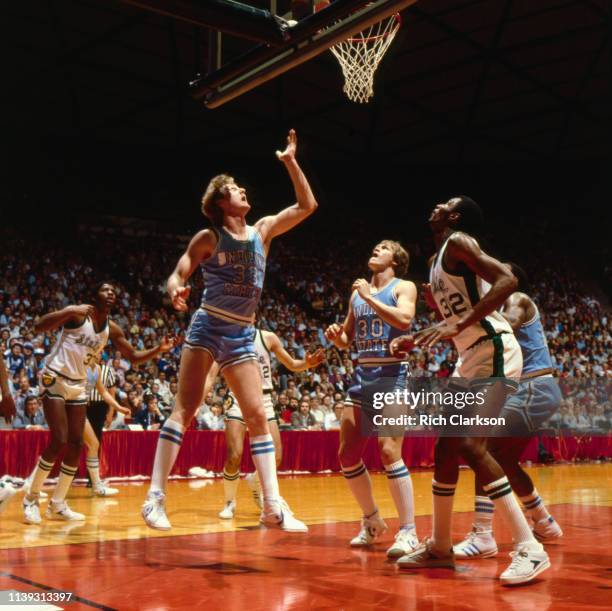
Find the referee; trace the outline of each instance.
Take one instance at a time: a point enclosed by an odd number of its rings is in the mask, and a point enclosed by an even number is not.
[[[104,424],[107,419],[112,420],[114,410],[113,407],[107,404],[94,386],[89,393],[87,409],[87,418],[99,442],[98,455],[98,459],[102,445],[102,436]],[[100,376],[102,384],[114,398],[115,396],[116,376],[112,368],[106,363],[101,363],[100,368]],[[91,486],[91,478],[88,485]]]

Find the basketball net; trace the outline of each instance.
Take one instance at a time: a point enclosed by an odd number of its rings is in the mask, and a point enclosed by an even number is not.
[[[390,17],[369,27],[365,30],[350,38],[329,48],[340,64],[345,81],[343,90],[347,97],[354,102],[361,103],[367,103],[374,95],[374,76],[379,64],[395,37],[401,25],[401,18],[399,14],[395,14]]]

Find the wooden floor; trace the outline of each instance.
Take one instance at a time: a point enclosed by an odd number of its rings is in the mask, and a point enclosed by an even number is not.
[[[152,531],[142,523],[139,512],[147,484],[119,485],[120,495],[109,499],[89,498],[86,488],[73,488],[69,501],[72,508],[89,516],[86,524],[46,522],[37,527],[21,523],[20,493],[0,517],[0,589],[41,592],[51,589],[70,591],[80,598],[67,609],[277,609],[369,609],[380,607],[410,609],[472,609],[488,607],[498,609],[609,609],[612,591],[612,464],[541,467],[529,469],[537,487],[566,533],[561,542],[547,546],[554,566],[536,582],[519,588],[501,588],[496,577],[508,563],[509,535],[503,524],[496,524],[497,539],[502,548],[497,558],[459,563],[457,571],[400,572],[383,554],[392,539],[397,523],[384,474],[373,475],[375,495],[391,529],[373,550],[352,550],[346,543],[358,530],[359,511],[340,476],[304,476],[281,479],[281,491],[299,518],[311,526],[308,536],[259,529],[258,513],[243,482],[240,486],[236,519],[227,522],[216,518],[223,501],[222,481],[201,480],[172,482],[168,490],[168,514],[174,528],[169,532]],[[458,540],[471,528],[473,473],[463,470],[455,500],[454,533]],[[431,471],[413,472],[419,537],[430,533],[431,497]]]

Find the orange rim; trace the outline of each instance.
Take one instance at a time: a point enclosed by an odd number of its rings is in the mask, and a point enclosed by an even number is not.
[[[374,36],[370,36],[366,38],[349,38],[344,42],[357,43],[362,43],[362,44],[388,37],[390,35],[394,28],[393,28],[388,31]],[[400,27],[402,23],[402,19],[400,14],[396,13],[392,17],[395,21],[397,27]]]

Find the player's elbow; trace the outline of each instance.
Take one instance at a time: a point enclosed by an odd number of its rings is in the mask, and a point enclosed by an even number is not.
[[[509,295],[517,291],[518,290],[519,282],[517,278],[513,274],[509,274],[507,278],[507,290],[509,291]]]

